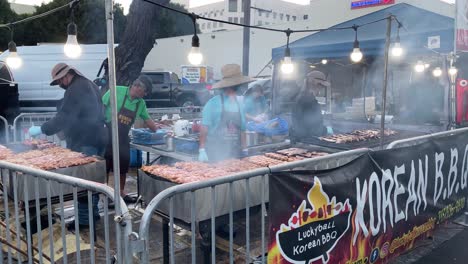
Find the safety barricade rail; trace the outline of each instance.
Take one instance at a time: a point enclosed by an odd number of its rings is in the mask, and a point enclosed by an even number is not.
[[[43,113],[22,113],[15,118],[13,124],[13,142],[20,142],[27,139],[27,134],[28,129],[32,126],[40,126],[44,123],[56,116],[56,112],[45,112]],[[59,144],[63,141],[56,135],[50,136],[42,135],[38,138],[43,138]]]
[[[122,198],[114,199],[114,190],[106,185],[95,182],[47,171],[21,166],[0,160],[0,210],[1,214],[0,223],[0,263],[10,263],[14,262],[22,263],[131,263],[132,254],[129,250],[128,240],[132,227],[128,209]],[[93,199],[98,198],[100,194],[103,205],[102,221],[93,214]],[[113,213],[109,209],[110,200],[120,204],[119,212],[115,212],[115,216],[109,220]],[[67,214],[74,218],[75,222],[66,227],[64,218]],[[84,216],[89,218],[87,227],[80,225],[79,219]],[[74,229],[74,234],[68,231]],[[57,208],[52,204],[58,204]]]
[[[387,146],[387,149],[391,149],[416,145],[429,141],[430,139],[437,138],[454,135],[462,133],[468,133],[468,128],[460,128],[458,129],[452,130],[435,133],[416,137],[398,140],[394,141]]]
[[[154,244],[161,244],[150,240],[150,227],[155,212],[168,205],[168,211],[164,212],[163,227],[168,225],[169,233],[161,237],[169,237],[164,262],[177,263],[200,263],[200,256],[197,256],[197,244],[205,246],[205,262],[217,263],[221,261],[216,249],[217,243],[216,233],[219,226],[216,221],[226,222],[226,217],[230,220],[225,224],[229,227],[229,245],[225,244],[223,246],[230,254],[222,256],[230,263],[234,263],[234,226],[245,228],[245,239],[236,242],[236,249],[242,248],[236,259],[246,263],[251,263],[256,260],[266,264],[266,240],[268,232],[266,228],[266,207],[269,200],[268,185],[268,173],[299,169],[323,169],[341,166],[362,155],[368,153],[369,149],[358,149],[316,158],[293,162],[267,168],[258,169],[242,173],[235,174],[210,180],[173,186],[161,192],[150,201],[144,213],[140,224],[139,235],[139,250],[135,251],[142,264],[153,263],[154,259],[150,259],[149,252],[155,252]],[[175,207],[179,195],[187,195],[189,199],[189,207],[191,237],[184,242],[190,244],[190,253],[184,254],[175,254],[175,226],[176,220],[175,211],[180,209]],[[211,215],[204,226],[205,234],[202,234],[202,226],[199,221],[202,213],[196,209],[199,203],[204,204],[204,213]],[[254,206],[261,209],[259,216],[250,217],[251,210]],[[244,217],[234,217],[234,213],[245,212],[245,220],[240,220]],[[197,229],[200,233],[203,241],[197,242]],[[251,228],[250,222],[261,224],[259,229],[257,224]],[[177,259],[182,255],[188,259]],[[217,207],[220,203],[226,208]],[[205,198],[202,202],[199,198]],[[225,217],[222,221],[219,217]],[[256,250],[252,249],[256,244]],[[153,236],[155,231],[151,232]]]
[[[7,119],[6,119],[2,116],[0,116],[0,122],[3,123],[4,130],[3,134],[4,140],[0,140],[0,142],[2,142],[9,143],[10,139],[9,140],[10,135],[9,132],[10,134],[9,128],[10,128],[8,123]]]
[[[160,108],[147,108],[148,112],[152,119],[156,120],[160,120],[164,115],[167,115],[169,119],[174,119],[172,115],[180,115],[178,116],[182,119],[194,120],[192,119],[201,119],[202,115],[202,112],[203,108],[199,106],[191,106],[189,107],[182,107]]]

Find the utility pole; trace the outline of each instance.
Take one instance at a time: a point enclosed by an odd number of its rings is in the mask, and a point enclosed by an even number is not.
[[[250,28],[248,27],[244,27],[243,30],[243,55],[242,66],[243,74],[248,76],[249,74],[249,66],[250,44]],[[245,25],[250,26],[251,8],[251,0],[243,0],[243,4],[244,22]]]

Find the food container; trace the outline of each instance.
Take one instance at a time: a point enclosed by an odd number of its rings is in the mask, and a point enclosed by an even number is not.
[[[132,142],[136,144],[147,145],[160,145],[165,143],[164,136],[166,135],[167,131],[163,129],[160,129],[155,132],[154,132],[149,129],[145,128],[142,128],[138,129],[132,129]]]
[[[191,123],[187,120],[179,120],[175,122],[174,126],[174,130],[175,136],[180,137],[181,137],[185,136],[189,134],[190,124]]]
[[[166,150],[169,151],[174,151],[174,141],[172,136],[167,136],[165,137],[166,143]]]
[[[259,135],[255,132],[251,131],[247,131],[246,134],[246,146],[248,147],[255,146],[259,144]]]

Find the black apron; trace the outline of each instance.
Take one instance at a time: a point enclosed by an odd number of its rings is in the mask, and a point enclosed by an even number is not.
[[[132,126],[135,120],[136,116],[139,106],[140,102],[138,102],[134,111],[129,110],[125,108],[125,104],[127,99],[127,94],[124,98],[123,103],[118,113],[118,123],[119,147],[120,173],[123,174],[127,173],[130,161],[130,144],[129,133]],[[110,136],[107,146],[105,158],[106,158],[107,172],[112,171],[113,167],[112,136]],[[112,131],[111,124],[107,124],[109,131],[109,135],[112,135]]]
[[[227,112],[224,108],[224,96],[221,94],[221,117],[220,122],[215,132],[208,135],[206,142],[206,149],[209,161],[212,162],[220,161],[232,158],[239,158],[241,155],[241,143],[240,139],[241,135],[241,114],[239,105],[236,98],[236,101],[238,112]]]

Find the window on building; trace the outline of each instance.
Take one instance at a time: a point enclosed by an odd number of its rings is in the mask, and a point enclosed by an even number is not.
[[[244,24],[244,17],[241,17],[240,20],[240,24]]]
[[[224,23],[220,23],[219,26],[219,27],[223,28],[221,27],[224,27]]]
[[[266,12],[266,18],[269,18],[270,13],[268,12]]]
[[[265,25],[269,25],[270,23],[269,22],[265,22]]]
[[[201,29],[205,29],[205,25],[204,22],[201,26]]]
[[[258,13],[260,14],[258,14],[260,18],[262,15],[262,11],[259,10]]]
[[[260,19],[258,22],[259,27],[260,26],[264,24],[263,23]]]
[[[238,17],[234,17],[233,21],[234,23],[238,23],[239,19],[238,21]]]
[[[214,14],[214,17],[217,17],[217,12],[218,14],[217,10]]]
[[[280,20],[283,20],[284,14],[280,13],[279,16]]]
[[[293,21],[296,21],[296,16],[292,16]]]
[[[273,12],[273,19],[276,19],[277,17],[277,13],[275,12]]]
[[[213,28],[217,28],[217,22],[213,22]]]
[[[208,22],[207,25],[207,29],[210,29],[211,27],[211,22]]]
[[[303,18],[305,20],[309,19],[308,18],[308,15],[304,15]]]
[[[286,15],[286,20],[289,21],[290,19],[290,15]]]
[[[229,12],[237,12],[238,8],[237,9],[238,1],[236,0],[229,0]]]
[[[229,22],[233,22],[233,18],[231,17],[229,17],[228,20]]]

